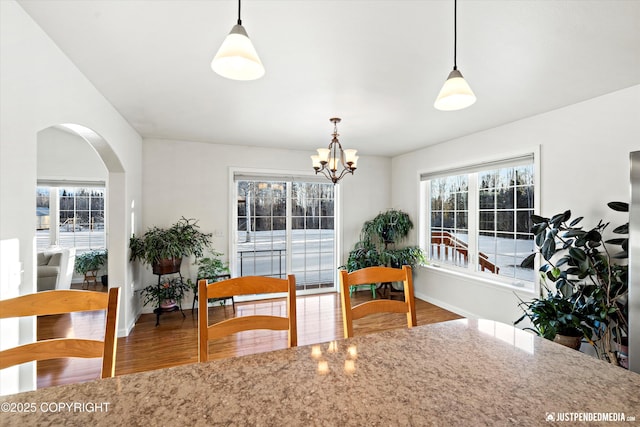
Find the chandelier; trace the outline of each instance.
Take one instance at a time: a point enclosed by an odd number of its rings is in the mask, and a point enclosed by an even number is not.
[[[341,120],[340,118],[330,118],[330,122],[334,123],[334,129],[331,142],[327,148],[317,148],[317,155],[311,155],[312,164],[316,174],[321,173],[335,184],[347,173],[353,174],[357,167],[358,156],[356,154],[358,150],[352,149],[343,150],[338,138],[337,125]]]

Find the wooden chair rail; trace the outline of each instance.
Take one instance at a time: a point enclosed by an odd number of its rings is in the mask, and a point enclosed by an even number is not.
[[[0,301],[0,318],[8,318],[30,316],[38,316],[58,314],[73,312],[103,310],[107,307],[109,300],[109,294],[101,292],[99,293],[89,293],[77,290],[50,290],[21,296],[7,300]],[[82,298],[78,298],[78,292],[82,292]]]
[[[352,308],[351,312],[353,321],[369,315],[380,312],[399,313],[405,313],[409,310],[406,302],[394,300],[375,300],[371,301],[365,302]]]
[[[221,338],[228,335],[243,331],[264,329],[271,330],[289,330],[289,318],[263,315],[252,315],[250,316],[245,316],[228,319],[212,325],[208,327],[208,339],[214,339]]]
[[[288,292],[287,280],[269,277],[261,277],[260,282],[253,281],[251,276],[244,276],[210,283],[207,290],[208,298],[219,298],[231,296],[250,295],[264,293],[284,293]]]
[[[61,338],[35,342],[4,350],[0,352],[0,370],[11,366],[28,362],[35,360],[47,360],[59,358],[62,353],[66,357],[93,358],[103,356],[104,346],[104,342],[94,340]]]

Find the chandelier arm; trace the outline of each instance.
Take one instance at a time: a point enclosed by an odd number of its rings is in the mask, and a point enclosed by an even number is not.
[[[353,174],[353,171],[348,168],[344,168],[341,173],[337,179],[337,181],[338,181],[344,177],[347,173]]]
[[[326,178],[330,180],[335,184],[337,181],[335,178],[335,176],[331,175],[328,169],[324,168],[319,171],[326,177]]]

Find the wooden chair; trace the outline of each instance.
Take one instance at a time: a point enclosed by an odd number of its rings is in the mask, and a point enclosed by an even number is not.
[[[350,273],[344,270],[340,271],[341,296],[343,319],[344,337],[353,337],[353,321],[374,313],[382,312],[401,313],[406,313],[408,327],[417,326],[412,277],[412,271],[410,266],[404,266],[400,269],[385,267],[370,267],[354,271]],[[351,306],[350,287],[356,285],[374,283],[389,283],[392,282],[404,282],[404,301],[381,299],[364,302],[353,307]]]
[[[0,301],[0,319],[18,317],[51,315],[85,311],[106,310],[106,322],[104,341],[75,338],[61,338],[42,340],[8,349],[0,352],[0,369],[28,362],[70,357],[91,358],[102,357],[101,378],[113,377],[115,373],[115,365],[117,342],[116,334],[117,330],[119,288],[115,287],[110,289],[108,293],[91,291],[75,290],[53,290],[34,293]]]
[[[288,330],[288,347],[295,347],[297,343],[296,308],[296,284],[294,275],[288,275],[288,279],[282,279],[260,276],[246,276],[224,280],[207,284],[207,279],[198,280],[198,293],[199,317],[198,321],[199,337],[199,361],[208,361],[208,341],[243,331],[258,329],[281,330]],[[209,325],[207,303],[208,299],[243,295],[262,294],[267,293],[287,293],[287,317],[264,315],[256,315],[236,317]]]

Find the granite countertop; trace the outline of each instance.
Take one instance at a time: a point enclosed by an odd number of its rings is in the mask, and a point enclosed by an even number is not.
[[[489,321],[464,319],[254,355],[195,364],[0,397],[0,425],[49,425],[180,425],[279,426],[512,425],[523,426],[547,424],[547,419],[589,421],[585,425],[613,425],[603,418],[640,420],[640,375],[612,365],[506,325]]]

